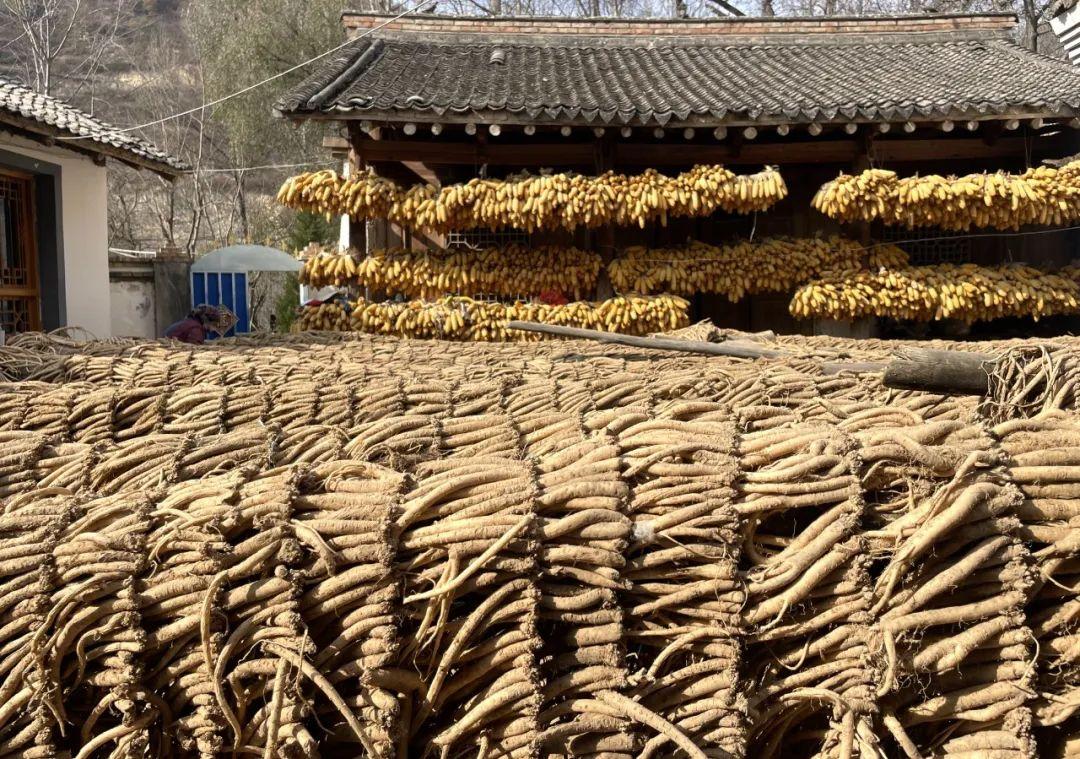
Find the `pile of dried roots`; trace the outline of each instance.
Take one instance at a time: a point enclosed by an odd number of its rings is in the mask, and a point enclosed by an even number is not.
[[[1044,362],[1003,371],[995,379],[1014,413],[969,399],[887,391],[872,378],[827,374],[813,358],[752,363],[688,356],[659,357],[572,343],[514,347],[366,340],[233,341],[191,352],[153,344],[94,344],[57,350],[25,345],[0,358],[8,375],[33,376],[0,391],[0,693],[0,757],[264,756],[497,757],[998,757],[1067,756],[1080,751],[1080,431],[1064,389],[1057,402],[1027,403],[1034,382],[1064,388]],[[859,346],[818,344],[821,355],[861,355]]]

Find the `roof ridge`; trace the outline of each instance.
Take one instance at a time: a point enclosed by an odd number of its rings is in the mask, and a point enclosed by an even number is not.
[[[599,36],[633,36],[648,31],[658,36],[685,34],[696,36],[754,34],[792,34],[877,33],[884,32],[917,33],[923,31],[974,31],[989,32],[1014,29],[1019,20],[1015,13],[945,14],[816,17],[810,16],[688,18],[621,18],[611,17],[589,18],[549,16],[463,16],[424,14],[396,17],[380,13],[359,13],[346,11],[342,16],[344,26],[351,30],[403,31],[428,34],[461,33],[551,34]]]
[[[718,38],[695,36],[675,36],[660,38],[615,37],[608,35],[589,36],[576,34],[532,36],[521,35],[502,37],[479,33],[468,33],[417,40],[414,32],[390,32],[367,38],[391,41],[402,41],[427,47],[458,48],[462,46],[516,48],[532,49],[556,46],[568,48],[638,48],[663,49],[669,47],[697,47],[714,49],[754,47],[774,49],[816,47],[880,47],[884,45],[905,46],[953,44],[958,45],[983,45],[998,41],[1010,41],[1008,34],[990,35],[979,33],[890,32],[877,35],[837,34],[819,39],[773,37],[765,38],[751,36]]]
[[[507,22],[540,21],[555,23],[581,23],[585,24],[622,23],[654,23],[659,22],[680,23],[687,22],[703,24],[744,23],[768,22],[773,23],[798,23],[812,21],[830,22],[835,21],[919,20],[964,18],[968,19],[1017,18],[1014,11],[984,11],[978,12],[918,13],[904,14],[863,14],[808,16],[751,16],[700,18],[605,16],[594,17],[550,15],[499,15],[421,13],[412,15],[413,19],[455,20],[468,21],[474,20]],[[398,14],[389,12],[346,9],[341,12],[341,17],[397,18]]]

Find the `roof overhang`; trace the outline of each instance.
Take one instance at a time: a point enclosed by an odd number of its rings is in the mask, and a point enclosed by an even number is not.
[[[109,158],[139,170],[147,169],[170,181],[174,180],[183,173],[183,169],[138,155],[129,151],[91,139],[78,137],[65,130],[57,128],[37,120],[25,117],[0,108],[0,130],[37,142],[47,147],[59,147],[89,157],[98,165],[104,165]]]
[[[384,125],[399,125],[403,123],[487,126],[494,124],[512,126],[602,128],[609,127],[654,128],[658,126],[667,129],[695,128],[712,129],[719,127],[741,128],[750,126],[764,128],[782,126],[830,126],[912,122],[916,124],[941,124],[945,122],[982,122],[1042,119],[1046,121],[1074,119],[1080,114],[1079,109],[1067,106],[1055,109],[1034,111],[1004,107],[1000,112],[987,113],[980,111],[947,111],[925,114],[899,109],[891,113],[882,113],[875,116],[847,115],[798,114],[780,120],[774,117],[756,118],[746,114],[731,113],[721,117],[709,115],[692,115],[684,119],[673,118],[662,123],[637,117],[626,119],[585,118],[580,116],[569,118],[530,117],[527,113],[516,114],[505,111],[442,111],[357,109],[285,114],[275,110],[276,117],[299,121],[306,120],[359,122],[368,130]]]

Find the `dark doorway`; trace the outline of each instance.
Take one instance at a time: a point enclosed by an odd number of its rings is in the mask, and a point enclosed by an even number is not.
[[[4,169],[0,171],[0,328],[9,333],[21,332],[41,329],[41,308],[38,273],[38,248],[33,175]]]

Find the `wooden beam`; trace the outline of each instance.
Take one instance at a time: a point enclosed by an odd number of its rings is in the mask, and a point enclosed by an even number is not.
[[[365,161],[415,161],[431,165],[473,165],[484,162],[500,165],[538,166],[591,165],[594,159],[594,148],[592,143],[549,143],[531,142],[523,144],[491,144],[484,146],[475,143],[420,141],[377,141],[359,137],[353,145]]]
[[[441,187],[441,182],[435,170],[426,164],[421,162],[413,161],[403,161],[402,164],[425,183],[437,187]]]
[[[849,166],[861,150],[858,140],[847,139],[764,143],[687,145],[682,143],[614,143],[613,163],[619,166],[689,166],[697,163],[760,164],[801,164],[841,163]],[[555,143],[531,142],[516,144],[490,144],[483,146],[473,143],[418,140],[378,141],[360,137],[354,143],[358,153],[364,161],[414,161],[430,165],[473,165],[486,162],[494,166],[529,167],[591,167],[595,160],[594,144],[573,142]],[[879,139],[874,143],[873,154],[876,161],[894,163],[1007,158],[1024,156],[1024,139],[1020,137],[1002,137],[989,146],[981,137],[928,139]],[[1047,155],[1058,155],[1069,150],[1063,141],[1053,137],[1035,141],[1034,148]]]

